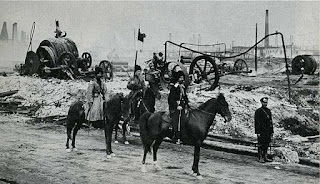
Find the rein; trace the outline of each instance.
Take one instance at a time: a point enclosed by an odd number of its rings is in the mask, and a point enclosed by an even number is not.
[[[212,115],[214,116],[217,115],[212,113],[199,109],[198,107],[194,108],[192,108],[190,107],[191,110],[194,110],[195,109],[200,111],[206,114]]]
[[[139,105],[140,104],[142,103],[147,112],[150,113],[150,112],[143,101],[142,97],[139,101]]]

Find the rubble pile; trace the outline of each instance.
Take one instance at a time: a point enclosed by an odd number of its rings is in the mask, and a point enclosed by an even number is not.
[[[223,85],[220,90],[208,91],[190,91],[188,94],[191,107],[197,107],[211,98],[216,96],[220,92],[224,94],[229,105],[229,108],[232,114],[232,118],[231,122],[225,122],[223,118],[219,115],[216,116],[214,124],[211,128],[212,133],[225,134],[239,138],[247,138],[256,140],[256,136],[254,130],[254,113],[257,108],[261,107],[260,98],[268,95],[269,99],[268,107],[272,110],[274,129],[274,140],[286,141],[282,146],[286,146],[290,144],[292,150],[297,152],[299,156],[310,155],[314,158],[318,156],[319,145],[314,145],[317,143],[299,139],[301,138],[287,139],[295,134],[299,134],[302,127],[297,127],[300,125],[308,128],[308,134],[303,134],[309,136],[317,132],[319,128],[318,124],[319,118],[319,109],[307,107],[308,103],[306,99],[313,98],[318,102],[319,96],[317,93],[310,97],[310,93],[299,97],[305,97],[299,99],[299,104],[290,104],[288,101],[288,95],[285,89],[266,86],[244,87],[233,85]],[[1,98],[6,101],[20,101],[18,106],[29,107],[38,107],[32,115],[35,117],[61,116],[67,115],[70,104],[77,100],[85,100],[85,93],[89,83],[83,80],[76,80],[44,79],[30,77],[26,77],[11,75],[13,76],[0,77],[1,92],[17,90],[18,92],[10,96]],[[112,81],[106,82],[109,93],[123,92],[126,96],[130,91],[126,88],[127,82],[127,76],[123,77],[117,77]],[[156,100],[156,111],[168,111],[168,91],[165,92],[161,92],[162,96],[160,101]],[[299,106],[302,102],[306,102],[304,106]],[[293,128],[298,130],[294,132]],[[319,139],[319,136],[314,139]],[[292,121],[297,120],[297,122]]]
[[[31,77],[13,76],[9,77],[0,77],[0,84],[2,87],[0,92],[10,91],[11,90],[17,90],[19,91],[15,94],[6,98],[6,101],[16,101],[18,98],[20,103],[21,102],[20,106],[32,108],[33,107],[38,107],[37,111],[32,115],[36,117],[60,116],[67,115],[68,109],[73,102],[77,100],[85,100],[85,93],[89,83],[83,80],[75,80],[77,81],[54,79],[56,78],[48,79],[43,79]],[[126,87],[126,81],[115,80],[107,83],[109,84],[107,86],[110,91],[120,92],[124,91],[122,86]]]

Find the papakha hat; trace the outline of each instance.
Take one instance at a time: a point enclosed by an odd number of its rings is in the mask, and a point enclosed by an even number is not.
[[[268,101],[268,97],[263,97],[259,100],[262,102],[263,102],[267,103]]]
[[[96,68],[95,66],[95,74],[97,75],[99,73],[103,73],[103,71],[101,67],[97,66]]]
[[[139,65],[135,65],[135,71],[140,70],[141,70],[141,67]]]

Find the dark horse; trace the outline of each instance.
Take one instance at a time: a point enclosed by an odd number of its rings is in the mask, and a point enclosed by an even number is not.
[[[150,87],[146,88],[143,92],[139,92],[137,95],[138,98],[137,103],[137,107],[134,113],[135,113],[135,119],[138,120],[141,115],[146,112],[154,113],[155,111],[155,101],[156,99],[160,100],[161,96],[159,91],[159,87],[158,86],[154,84],[150,84]]]
[[[104,121],[104,125],[106,144],[106,150],[108,157],[113,153],[111,147],[111,137],[113,128],[118,125],[119,122],[122,118],[127,123],[129,119],[129,101],[127,97],[123,97],[123,93],[116,93],[111,99],[104,103],[104,115],[105,119]],[[72,129],[73,131],[72,142],[72,146],[73,150],[76,150],[75,145],[75,141],[76,135],[78,131],[81,127],[84,122],[85,124],[85,115],[82,101],[77,101],[70,106],[67,117],[67,142],[66,144],[67,152],[71,151],[69,148],[69,139],[71,139]],[[125,132],[123,132],[124,139],[126,142]],[[125,131],[125,129],[122,130]]]
[[[229,110],[228,104],[222,94],[219,94],[217,98],[213,98],[209,100],[197,108],[190,111],[187,121],[181,124],[182,138],[182,142],[190,142],[194,147],[194,159],[192,169],[193,173],[197,175],[197,178],[201,179],[198,167],[200,155],[200,147],[202,143],[208,134],[208,130],[212,123],[217,113],[223,116],[227,122],[231,120],[231,114]],[[164,137],[172,137],[171,123],[163,119],[164,112],[158,112],[156,113],[144,113],[140,118],[140,134],[142,142],[144,147],[144,151],[142,163],[142,172],[147,172],[145,164],[146,156],[147,152],[151,152],[151,145],[153,148],[153,159],[156,169],[161,170],[161,167],[157,163],[157,151]]]

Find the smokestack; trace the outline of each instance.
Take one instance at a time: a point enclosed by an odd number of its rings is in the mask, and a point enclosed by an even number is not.
[[[6,40],[6,42],[9,38],[8,39],[8,34],[7,29],[6,22],[4,22],[2,28],[0,36],[0,40]]]
[[[21,41],[22,43],[26,43],[26,32],[25,31],[21,31]]]
[[[13,43],[14,42],[18,41],[17,25],[17,23],[14,23],[13,25],[12,38]]]
[[[268,10],[266,10],[265,25],[265,36],[269,34],[269,27],[268,14]],[[265,39],[264,44],[265,42],[265,47],[268,48],[269,46],[269,37]]]

